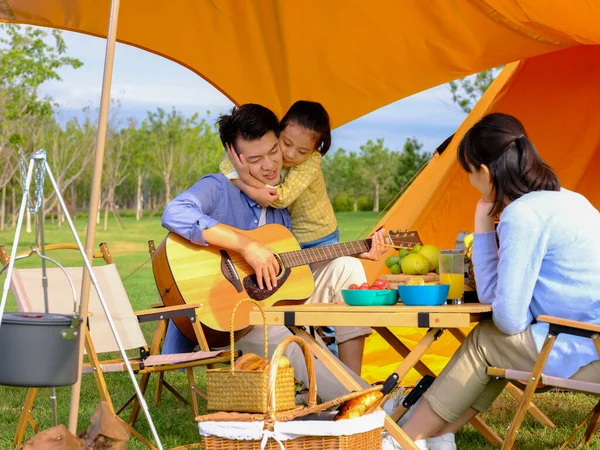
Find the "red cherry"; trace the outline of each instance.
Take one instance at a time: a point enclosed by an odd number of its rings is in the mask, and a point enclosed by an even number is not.
[[[360,287],[356,284],[352,284],[347,288],[350,290],[358,290],[359,288]]]

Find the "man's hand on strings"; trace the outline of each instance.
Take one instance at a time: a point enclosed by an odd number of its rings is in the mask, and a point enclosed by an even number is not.
[[[376,261],[385,253],[387,249],[386,244],[391,244],[390,238],[385,235],[385,229],[383,228],[374,233],[371,237],[371,246],[369,251],[361,253],[358,257],[364,259]]]

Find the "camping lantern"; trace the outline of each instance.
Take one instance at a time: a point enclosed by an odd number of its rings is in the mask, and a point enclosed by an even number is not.
[[[5,313],[2,318],[0,333],[0,385],[28,387],[56,387],[73,385],[78,379],[79,334],[82,320],[76,314],[72,315],[47,313]]]

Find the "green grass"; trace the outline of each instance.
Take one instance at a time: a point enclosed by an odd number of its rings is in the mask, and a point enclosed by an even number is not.
[[[125,218],[125,230],[119,230],[113,220],[109,224],[109,230],[104,232],[99,224],[96,243],[107,242],[135,310],[146,309],[157,297],[147,249],[147,241],[152,238],[158,244],[165,235],[165,231],[160,225],[158,219],[136,222],[131,218]],[[536,403],[556,423],[561,425],[555,430],[545,429],[528,417],[519,434],[518,449],[556,448],[570,432],[572,428],[595,404],[596,399],[581,394],[547,393],[535,396]],[[153,397],[155,382],[152,376],[147,395],[150,411],[165,449],[198,441],[198,431],[191,412],[191,408],[180,403],[170,393],[165,393],[160,407],[154,406]],[[23,401],[26,394],[25,388],[0,387],[0,449],[12,449],[12,441]],[[339,213],[338,218],[342,241],[354,240],[374,220],[375,213]],[[517,403],[506,395],[502,395],[484,418],[503,437]],[[87,375],[83,379],[78,430],[87,428],[89,418],[99,401],[93,378]],[[106,374],[106,379],[114,404],[119,405],[129,397],[133,390],[127,374]],[[51,426],[51,414],[48,389],[40,389],[33,414],[40,427],[45,429]],[[457,435],[458,449],[480,449],[491,448],[482,437],[472,427],[468,426]],[[58,231],[56,224],[47,223],[46,228],[46,243],[73,242],[73,238],[66,224]],[[61,388],[57,390],[59,409],[59,423],[68,422],[70,388]],[[186,378],[180,372],[169,374],[169,382],[186,396]],[[63,265],[81,264],[77,252],[63,251],[58,258]],[[0,245],[12,246],[14,229],[0,233]],[[23,232],[20,241],[20,249],[24,249],[33,244],[33,236]],[[86,220],[78,219],[75,223],[81,239],[85,239]],[[140,416],[137,429],[146,436],[150,436],[149,429],[144,418]],[[149,341],[155,328],[155,324],[143,324],[143,331]],[[20,267],[32,267],[40,263],[33,258],[19,262]],[[128,444],[127,449],[140,449],[145,448],[133,437]],[[204,384],[204,370],[197,370],[195,374],[201,388]],[[16,310],[15,302],[10,299],[6,310]],[[589,448],[600,449],[597,438]]]

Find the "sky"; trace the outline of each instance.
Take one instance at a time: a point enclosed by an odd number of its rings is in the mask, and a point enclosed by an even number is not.
[[[174,106],[188,116],[197,112],[203,117],[210,111],[209,121],[214,121],[218,116],[231,108],[232,103],[216,89],[197,75],[182,66],[154,54],[123,44],[117,44],[113,77],[112,97],[121,100],[120,118],[134,117],[141,121],[146,115],[146,111],[161,107],[169,110]],[[424,144],[424,151],[431,152],[451,134],[465,118],[465,114],[452,102],[447,85],[442,85],[393,103],[340,127],[333,132],[333,148],[343,148],[350,151],[357,151],[369,139],[383,138],[387,148],[400,151],[407,137],[415,137]],[[74,115],[79,115],[82,107],[99,105],[106,40],[65,31],[63,35],[68,48],[67,55],[79,58],[84,64],[80,69],[63,68],[59,71],[62,81],[51,81],[41,87],[40,93],[50,95],[61,107],[60,119],[65,121]]]

